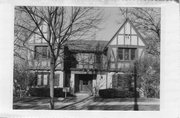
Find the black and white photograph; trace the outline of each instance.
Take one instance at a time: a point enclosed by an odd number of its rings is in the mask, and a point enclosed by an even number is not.
[[[14,110],[101,110],[136,111],[160,111],[160,69],[161,15],[161,7],[105,7],[71,6],[14,6],[14,29],[13,74],[13,102],[12,106]]]
[[[180,4],[179,0],[82,0],[25,0],[16,0],[12,1],[8,0],[0,0],[0,99],[0,118],[60,118],[132,118],[180,118],[180,60]]]

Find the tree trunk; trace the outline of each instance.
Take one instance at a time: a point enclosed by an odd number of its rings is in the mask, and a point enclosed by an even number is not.
[[[54,109],[54,81],[55,67],[55,63],[53,58],[51,57],[50,61],[51,59],[50,64],[50,82],[49,80],[50,84],[50,108],[53,109]]]

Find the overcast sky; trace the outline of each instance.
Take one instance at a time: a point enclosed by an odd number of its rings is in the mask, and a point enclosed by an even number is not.
[[[124,18],[120,15],[119,8],[115,7],[105,7],[107,8],[102,7],[104,15],[104,17],[103,21],[100,26],[102,29],[101,31],[97,31],[96,34],[96,40],[104,40],[109,41],[112,37],[117,31],[120,27],[123,22],[124,22]]]

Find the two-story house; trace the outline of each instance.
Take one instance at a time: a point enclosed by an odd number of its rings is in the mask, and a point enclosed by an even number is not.
[[[129,68],[133,65],[134,61],[144,57],[146,53],[146,42],[138,31],[128,18],[125,21],[114,35],[109,41],[86,40],[76,41],[71,44],[71,41],[68,42],[66,46],[62,49],[64,52],[63,54],[65,58],[59,58],[59,62],[61,62],[56,69],[55,76],[55,88],[70,87],[71,93],[82,92],[94,93],[95,90],[102,89],[111,88],[115,85],[113,75],[118,74],[123,74],[128,73]],[[44,87],[48,86],[49,82],[49,55],[48,48],[45,42],[40,38],[34,34],[30,37],[29,42],[29,46],[33,51],[29,51],[28,55],[29,59],[29,68],[33,73],[37,73],[37,85],[34,87]]]

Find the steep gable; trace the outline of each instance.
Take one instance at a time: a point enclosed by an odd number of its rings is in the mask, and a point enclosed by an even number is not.
[[[35,28],[30,34],[28,37],[28,39],[27,39],[29,44],[46,44],[46,41],[39,35],[41,35],[37,27],[35,27]],[[40,28],[43,33],[46,38],[47,36],[47,27],[45,23],[41,21],[39,24]]]
[[[130,46],[128,45],[137,46],[146,46],[146,43],[141,35],[135,27],[128,18],[127,20],[126,18],[126,20],[123,24],[118,30],[108,43],[106,46],[113,45],[117,45],[128,46],[126,45]]]

